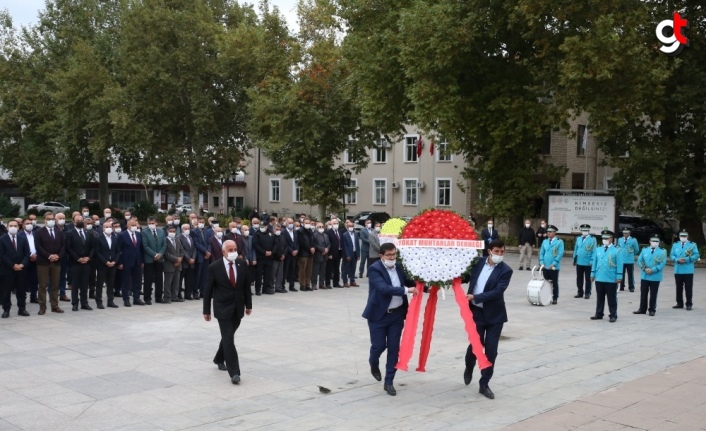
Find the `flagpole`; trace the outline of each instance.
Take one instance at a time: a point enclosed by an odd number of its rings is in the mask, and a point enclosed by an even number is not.
[[[588,135],[588,127],[586,124],[585,128],[583,140],[585,162],[584,188],[586,190],[588,190]]]

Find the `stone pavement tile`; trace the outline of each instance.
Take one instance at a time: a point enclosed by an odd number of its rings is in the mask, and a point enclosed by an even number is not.
[[[204,423],[220,421],[257,412],[268,410],[269,407],[247,401],[237,400],[231,401],[224,401],[207,406],[195,409],[182,411],[180,414],[192,420]]]
[[[699,425],[690,427],[686,427],[677,423],[669,421],[662,422],[658,422],[649,427],[649,431],[670,431],[701,430],[706,429],[703,425]]]
[[[672,417],[668,422],[671,422],[677,425],[682,429],[691,429],[706,428],[706,411],[703,410],[705,409],[701,409],[697,412],[689,412],[689,411],[680,413],[677,415]],[[703,393],[701,397],[703,398]]]
[[[239,416],[214,423],[216,425],[231,430],[243,430],[268,429],[275,424],[281,423],[289,420],[293,417],[270,410],[262,411]]]
[[[46,396],[35,398],[36,401],[48,407],[55,409],[61,407],[95,401],[92,397],[73,391],[63,393]]]
[[[32,398],[32,395],[25,397],[21,392],[8,390],[0,390],[0,405],[2,405],[30,399]],[[31,389],[37,389],[35,387]]]
[[[586,403],[617,409],[623,408],[653,397],[653,394],[642,392],[635,390],[631,388],[621,387],[608,389],[581,399],[581,403]]]
[[[22,429],[2,419],[0,419],[0,431],[19,431]]]
[[[345,420],[328,415],[324,413],[313,413],[308,415],[294,418],[268,426],[267,429],[286,431],[296,430],[301,431],[305,431],[321,429],[337,429],[339,425],[345,423]]]
[[[683,384],[683,382],[678,379],[673,379],[668,375],[663,372],[645,376],[634,380],[630,382],[631,389],[650,394],[658,394],[674,388]]]
[[[579,431],[625,431],[629,430],[634,431],[636,428],[631,426],[627,426],[606,420],[599,419],[573,429]],[[637,428],[639,430],[648,428]]]
[[[56,410],[74,419],[78,418],[82,415],[91,407],[95,404],[95,401],[91,402],[86,402],[64,406],[54,408]]]
[[[197,428],[205,423],[194,419],[181,414],[174,414],[172,415],[166,415],[147,421],[151,425],[151,429],[164,430],[180,430],[188,428]]]
[[[69,380],[74,380],[82,378],[88,378],[92,376],[90,372],[67,365],[69,363],[53,363],[35,367],[28,369],[30,373],[34,374],[46,382],[58,383]]]
[[[61,385],[78,392],[98,400],[100,400],[134,393],[134,390],[126,386],[116,383],[97,377],[89,377],[61,382]]]
[[[101,378],[111,382],[118,383],[133,389],[137,392],[149,391],[153,389],[169,387],[175,385],[174,384],[165,380],[143,373],[135,371],[125,371],[127,372],[122,372],[107,374],[103,374]]]
[[[163,388],[154,389],[143,393],[146,396],[161,400],[172,404],[183,411],[188,411],[222,402],[222,398],[204,393],[187,386],[180,385]]]
[[[604,419],[624,425],[646,429],[655,422],[660,422],[668,420],[688,410],[681,403],[661,397],[655,397],[637,403],[619,410],[611,414],[605,416]]]
[[[50,408],[46,408],[41,411],[36,411],[32,414],[22,413],[11,415],[3,416],[4,420],[18,427],[23,430],[45,430],[55,424],[60,424],[69,421],[71,417]]]

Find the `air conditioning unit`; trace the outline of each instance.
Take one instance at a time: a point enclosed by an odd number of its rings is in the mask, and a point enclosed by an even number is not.
[[[384,148],[388,148],[388,149],[392,147],[391,143],[387,142],[389,141],[385,141],[382,143],[382,147]]]
[[[392,189],[399,189],[399,183],[395,181],[393,181],[391,185],[392,187]]]
[[[420,189],[424,189],[425,187],[425,183],[422,181],[418,183],[419,190]]]

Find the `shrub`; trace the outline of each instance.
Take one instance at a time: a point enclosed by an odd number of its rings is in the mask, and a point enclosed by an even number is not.
[[[518,237],[512,236],[501,236],[500,239],[504,242],[506,246],[518,246],[519,242]]]
[[[6,218],[14,218],[18,216],[21,209],[19,205],[12,203],[11,199],[5,194],[0,194],[0,213]]]
[[[134,204],[132,211],[132,215],[137,217],[139,221],[140,220],[145,220],[149,217],[155,215],[157,212],[157,208],[155,204],[147,201],[141,201]]]
[[[158,223],[160,223],[164,224],[166,221],[166,214],[164,213],[157,213],[156,215],[156,219]]]

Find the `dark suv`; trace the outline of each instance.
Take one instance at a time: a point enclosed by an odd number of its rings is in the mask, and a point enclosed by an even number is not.
[[[653,235],[657,235],[662,241],[671,243],[672,239],[666,229],[659,222],[646,218],[638,216],[620,215],[618,224],[619,230],[616,234],[618,238],[622,236],[622,230],[626,228],[630,228],[632,233],[630,234],[641,244],[649,244],[649,240]]]
[[[367,214],[364,214],[353,220],[355,224],[358,224],[363,226],[365,225],[365,221],[369,220],[375,223],[375,222],[384,223],[392,217],[386,212],[371,212]]]

